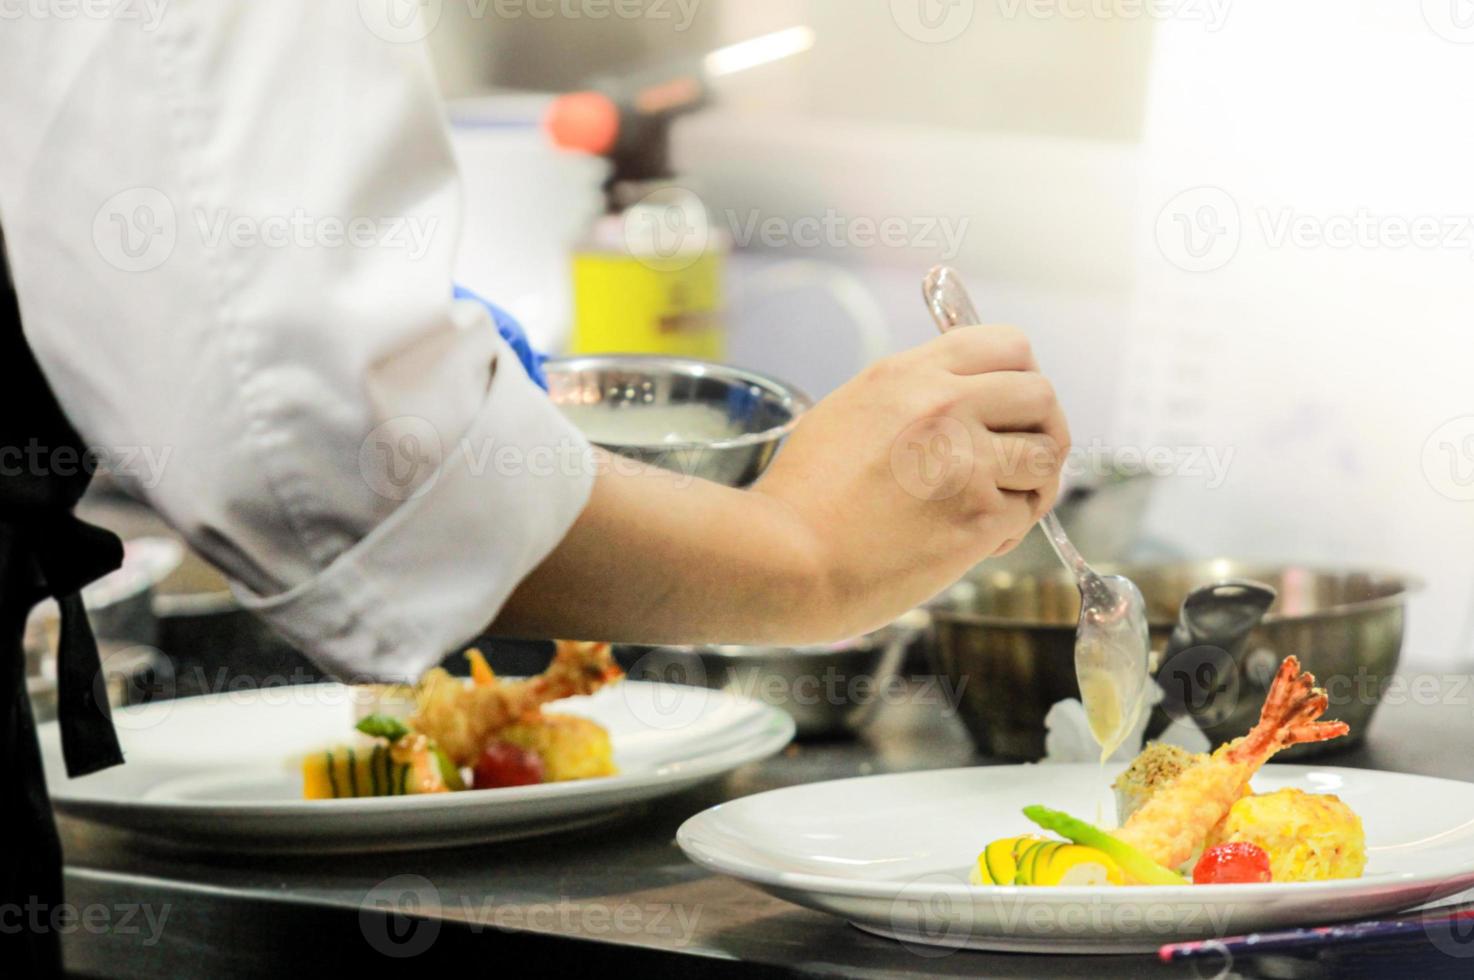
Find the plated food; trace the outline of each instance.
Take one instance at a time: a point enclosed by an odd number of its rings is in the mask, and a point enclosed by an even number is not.
[[[480,651],[470,650],[471,679],[456,678],[439,667],[428,671],[414,687],[386,686],[375,687],[371,710],[358,720],[356,739],[309,755],[302,761],[303,797],[313,800],[426,794],[532,785],[616,775],[609,731],[587,717],[544,712],[545,705],[565,698],[591,694],[624,676],[613,660],[609,644],[559,641],[552,663],[544,673],[532,678],[507,681],[496,676]]]
[[[1293,656],[1284,659],[1270,688],[1257,725],[1244,736],[1220,747],[1211,755],[1193,755],[1172,746],[1152,745],[1134,760],[1114,784],[1120,829],[1108,832],[1062,812],[1035,805],[1022,808],[1024,817],[1057,837],[1028,833],[992,841],[978,856],[970,880],[979,885],[1136,885],[1238,884],[1359,878],[1366,864],[1365,836],[1359,816],[1337,796],[1290,787],[1261,795],[1254,793],[1249,781],[1275,753],[1292,745],[1340,737],[1350,731],[1344,722],[1319,720],[1329,701]]]

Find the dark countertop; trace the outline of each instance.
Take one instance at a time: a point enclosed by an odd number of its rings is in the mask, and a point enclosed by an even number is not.
[[[509,967],[531,976],[611,967],[672,975],[795,973],[850,977],[1194,977],[1192,968],[1165,966],[1149,956],[1046,956],[910,949],[695,867],[674,846],[674,831],[687,817],[724,800],[783,786],[875,773],[983,764],[956,719],[925,705],[890,704],[860,740],[798,744],[772,759],[744,767],[723,780],[624,814],[603,826],[550,838],[433,852],[306,858],[242,859],[223,854],[184,858],[112,832],[65,820],[68,901],[80,908],[100,904],[116,911],[113,930],[77,928],[65,937],[69,969],[83,974],[127,977],[258,976],[291,968],[294,973],[439,967]],[[1396,770],[1474,781],[1474,691],[1463,698],[1406,698],[1383,706],[1361,747],[1322,759],[1327,764]]]

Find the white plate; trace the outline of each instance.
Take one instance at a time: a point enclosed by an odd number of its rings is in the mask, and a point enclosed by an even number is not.
[[[175,846],[261,851],[350,851],[422,848],[525,837],[581,826],[613,817],[632,804],[673,793],[779,751],[795,731],[788,715],[748,699],[701,688],[625,680],[592,696],[559,701],[552,710],[589,717],[610,729],[618,776],[533,786],[419,796],[310,801],[301,798],[300,757],[352,739],[355,689],[335,684],[270,688],[161,702],[114,712],[127,764],[74,780],[66,778],[56,723],[40,726],[51,798],[62,813],[162,839]]]
[[[977,853],[991,840],[1037,829],[1019,811],[1036,802],[1089,819],[1114,814],[1106,786],[1116,773],[1090,764],[989,767],[876,776],[781,789],[724,803],[687,820],[676,840],[691,859],[710,869],[746,880],[784,899],[848,919],[860,928],[913,944],[920,953],[937,946],[1061,953],[1114,953],[1153,950],[1163,943],[1351,919],[1406,909],[1474,887],[1474,784],[1409,775],[1329,767],[1268,766],[1253,781],[1259,793],[1289,787],[1336,794],[1360,814],[1368,838],[1369,860],[1364,878],[1331,882],[1167,887],[997,887],[969,885],[967,879]]]

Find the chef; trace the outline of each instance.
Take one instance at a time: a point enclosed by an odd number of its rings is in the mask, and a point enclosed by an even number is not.
[[[21,4],[0,8],[0,216],[12,293],[6,292],[4,388],[33,394],[0,431],[0,568],[6,569],[2,780],[28,789],[0,800],[8,841],[33,840],[32,860],[0,868],[0,903],[60,902],[58,862],[17,661],[23,609],[45,594],[65,597],[118,562],[116,541],[68,516],[86,481],[56,463],[67,446],[101,462],[231,578],[239,598],[327,669],[347,678],[410,678],[485,629],[510,635],[654,642],[796,643],[833,640],[877,627],[941,589],[978,561],[1011,548],[1053,502],[1069,437],[1060,408],[1020,331],[999,325],[965,328],[875,364],[811,410],[760,484],[744,492],[611,460],[589,447],[540,391],[538,364],[507,315],[451,283],[461,202],[443,114],[424,45],[367,1],[222,0],[206,3]],[[117,762],[104,705],[89,695],[96,651],[75,615],[61,651],[69,767],[80,773]],[[55,936],[0,933],[0,960],[56,968]]]

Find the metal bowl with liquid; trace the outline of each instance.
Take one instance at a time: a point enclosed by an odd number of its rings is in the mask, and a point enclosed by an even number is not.
[[[1137,582],[1147,602],[1156,678],[1165,686],[1208,676],[1212,689],[1191,715],[1215,745],[1243,734],[1255,723],[1274,672],[1284,657],[1294,654],[1331,697],[1325,718],[1347,721],[1351,735],[1329,742],[1295,747],[1282,754],[1290,758],[1336,751],[1361,741],[1398,663],[1403,641],[1406,597],[1419,583],[1398,574],[1289,565],[1271,566],[1218,559],[1109,568]],[[1080,697],[1074,673],[1074,642],[1079,600],[1074,582],[1064,570],[1028,572],[991,571],[984,565],[931,604],[937,669],[960,688],[959,714],[984,754],[1008,759],[1038,759],[1044,754],[1045,714],[1058,700]],[[1216,664],[1203,652],[1185,651],[1166,664],[1159,662],[1183,599],[1196,587],[1230,579],[1249,579],[1272,586],[1279,596],[1229,665]],[[1150,736],[1169,720],[1159,709],[1147,731]]]
[[[595,445],[646,463],[731,486],[747,486],[762,474],[801,415],[813,405],[809,397],[785,382],[748,370],[693,359],[610,354],[553,359],[545,365],[550,397],[570,421]]]
[[[886,703],[907,695],[901,684],[900,670],[906,646],[929,625],[928,613],[917,608],[880,630],[837,643],[811,646],[617,646],[616,656],[631,678],[709,687],[750,697],[783,710],[793,718],[800,738],[828,738],[855,734],[871,722]]]

